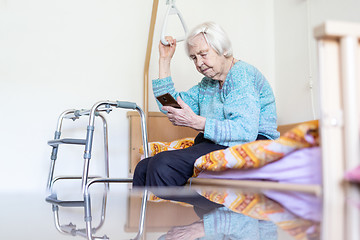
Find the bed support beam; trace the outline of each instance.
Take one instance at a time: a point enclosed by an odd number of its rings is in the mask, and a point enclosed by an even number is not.
[[[154,31],[156,22],[158,6],[159,0],[153,0],[153,4],[151,18],[149,30],[148,40],[147,45],[145,61],[144,68],[144,78],[143,99],[143,108],[146,118],[147,118],[149,110],[148,96],[149,82],[149,69],[151,56],[153,41]]]

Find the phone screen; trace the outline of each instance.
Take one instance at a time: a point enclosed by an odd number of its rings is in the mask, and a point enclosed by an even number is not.
[[[171,95],[172,94],[167,93],[162,95],[161,95],[157,97],[158,101],[164,106],[170,106],[176,108],[181,108],[181,107],[177,102]]]

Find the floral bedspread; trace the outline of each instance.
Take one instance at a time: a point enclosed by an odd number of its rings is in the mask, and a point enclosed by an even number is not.
[[[224,171],[228,169],[244,169],[259,168],[267,164],[278,160],[294,151],[304,148],[319,146],[319,123],[317,119],[303,124],[300,124],[275,140],[259,140],[240,145],[236,145],[223,150],[220,150],[209,153],[197,159],[194,165],[194,172],[193,177],[197,177],[201,171]],[[151,156],[163,151],[169,151],[177,149],[183,149],[193,145],[195,139],[191,138],[186,138],[168,142],[153,142],[149,143],[150,155]],[[141,148],[139,152],[143,153],[143,148]]]

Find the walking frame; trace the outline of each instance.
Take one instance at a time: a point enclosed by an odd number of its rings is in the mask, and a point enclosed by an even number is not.
[[[109,188],[109,183],[132,183],[132,178],[110,178],[109,173],[108,135],[107,122],[102,112],[110,113],[115,108],[119,108],[135,110],[140,114],[141,120],[142,139],[144,148],[145,157],[149,157],[146,123],[145,115],[141,108],[136,103],[120,101],[101,101],[94,104],[90,110],[78,110],[72,109],[64,111],[59,117],[55,133],[54,140],[47,141],[52,148],[50,170],[47,185],[47,189],[50,194],[45,200],[52,204],[52,209],[54,213],[54,220],[57,230],[62,233],[74,236],[80,236],[85,237],[89,240],[100,239],[110,239],[105,235],[102,237],[95,237],[94,233],[103,225],[105,218],[107,195]],[[83,172],[82,176],[60,176],[54,177],[55,164],[57,157],[58,149],[60,144],[72,144],[85,146]],[[105,169],[104,177],[98,176],[89,176],[89,169],[93,140],[95,117],[99,117],[102,119],[104,135]],[[54,183],[61,180],[73,180],[76,179],[83,180],[81,185],[83,201],[59,200],[53,190]],[[87,129],[86,139],[60,138],[63,119],[71,119],[75,121],[83,116],[89,116],[89,122]],[[104,183],[105,189],[102,200],[101,217],[100,223],[94,229],[92,225],[91,205],[89,187],[96,183]],[[83,207],[84,211],[85,229],[77,229],[75,225],[71,223],[66,225],[61,225],[59,219],[59,207]],[[144,232],[146,209],[148,190],[144,189],[140,215],[139,228],[138,232],[134,239],[142,239]]]

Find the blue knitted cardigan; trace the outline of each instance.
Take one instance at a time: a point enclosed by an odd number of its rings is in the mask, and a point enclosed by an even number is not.
[[[181,92],[176,91],[171,77],[153,80],[152,84],[155,97],[168,92],[176,99],[179,95],[185,103],[189,105],[195,114],[202,116],[206,118],[204,133],[204,137],[218,144],[226,146],[231,146],[256,140],[258,134],[274,139],[278,138],[280,134],[277,130],[277,120],[275,98],[271,86],[258,69],[251,65],[242,61],[237,61],[230,70],[221,89],[219,81],[204,77],[202,81],[187,91]],[[157,101],[161,112],[162,105]]]

